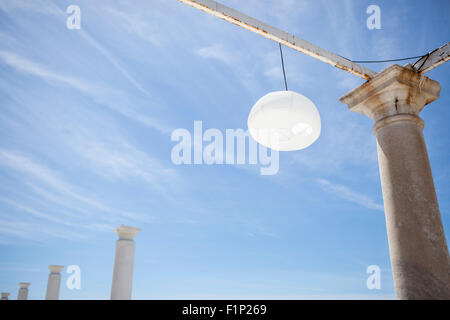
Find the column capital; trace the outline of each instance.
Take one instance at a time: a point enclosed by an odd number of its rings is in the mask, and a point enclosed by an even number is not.
[[[124,225],[121,225],[115,229],[115,231],[118,235],[119,236],[119,240],[133,240],[136,235],[141,229]]]
[[[49,265],[48,268],[49,269],[51,273],[61,273],[61,272],[64,268],[64,266],[58,265]]]
[[[356,112],[363,114],[370,118],[376,122],[385,118],[396,115],[412,115],[417,116],[424,106],[439,98],[441,88],[440,83],[414,71],[410,68],[397,65],[392,65],[387,68],[360,86],[340,98],[341,103],[347,104],[350,110]]]
[[[20,288],[24,288],[26,289],[32,284],[30,283],[24,282],[20,282],[19,284]]]

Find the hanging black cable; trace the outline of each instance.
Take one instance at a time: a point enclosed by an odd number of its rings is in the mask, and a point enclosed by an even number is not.
[[[379,63],[388,62],[401,61],[414,59],[421,58],[425,55],[421,56],[417,56],[405,58],[394,59],[384,60],[365,60],[367,61],[361,60],[351,60],[352,62],[357,63]],[[350,60],[349,58],[348,60]]]
[[[415,69],[420,72],[421,69],[427,61],[430,56],[430,54],[429,52],[426,56],[426,57],[422,63],[419,68]],[[413,68],[414,68],[418,61],[415,61],[417,62],[413,64]]]
[[[283,54],[281,44],[280,42],[279,44],[281,59],[282,67],[284,78],[285,86],[285,90],[288,91],[288,88],[287,83],[285,70],[284,63]]]

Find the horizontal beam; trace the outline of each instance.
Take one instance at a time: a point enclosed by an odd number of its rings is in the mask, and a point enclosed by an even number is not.
[[[310,43],[262,22],[212,0],[177,0],[181,2],[208,13],[258,34],[305,54],[364,79],[368,80],[376,75],[376,72],[368,69],[349,60]]]
[[[450,60],[450,42],[424,56],[412,65],[413,69],[418,72],[425,73],[433,69],[449,60]]]

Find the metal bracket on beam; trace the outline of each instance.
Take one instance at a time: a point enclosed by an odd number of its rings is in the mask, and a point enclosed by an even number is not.
[[[429,53],[421,58],[417,61],[411,66],[416,72],[425,73],[433,69],[449,60],[450,60],[450,41],[448,43],[441,47]]]

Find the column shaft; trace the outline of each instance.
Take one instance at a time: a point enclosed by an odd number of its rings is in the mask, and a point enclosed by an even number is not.
[[[57,300],[59,299],[59,295],[60,285],[61,276],[60,274],[50,273],[48,278],[48,282],[46,294],[46,300]]]
[[[115,229],[115,231],[119,237],[116,243],[113,275],[111,291],[111,300],[127,300],[131,299],[132,291],[133,269],[134,265],[135,243],[133,239],[140,230],[140,229],[128,226],[122,225]]]
[[[62,266],[50,265],[49,267],[50,273],[48,277],[47,289],[46,294],[46,300],[58,300],[59,298],[60,287],[61,277],[61,272],[64,267]]]
[[[116,249],[115,254],[113,276],[111,294],[111,300],[127,300],[131,299],[132,288],[133,270],[134,262],[135,244],[136,243],[132,240],[119,239],[116,243]]]
[[[27,300],[28,294],[28,289],[24,288],[20,288],[18,294],[18,300]]]
[[[26,283],[22,282],[20,284],[19,282],[20,288],[18,294],[18,300],[27,300],[28,298],[28,288],[30,285],[30,283]]]
[[[384,203],[391,262],[396,293],[399,299],[450,299],[450,264],[447,245],[441,219],[426,147],[422,133],[423,123],[416,115],[395,115],[379,121],[375,126],[375,132],[377,139],[379,166]]]

